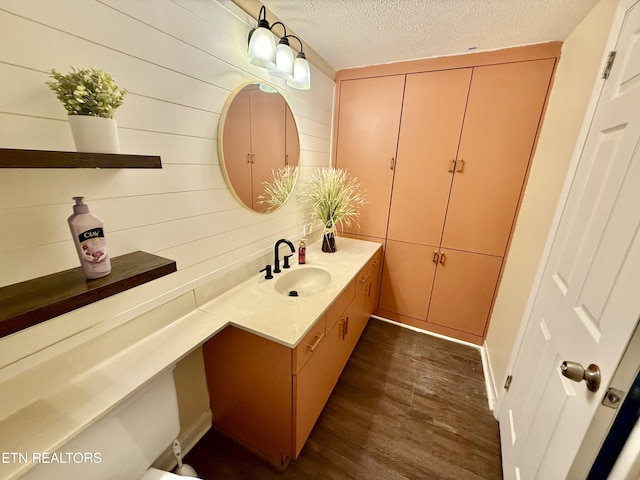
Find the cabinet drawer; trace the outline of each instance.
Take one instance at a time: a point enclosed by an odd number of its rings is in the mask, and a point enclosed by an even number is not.
[[[316,323],[309,332],[305,335],[296,348],[292,351],[292,373],[295,374],[299,372],[308,360],[314,353],[323,341],[325,337],[325,330],[327,314],[324,314]]]
[[[382,249],[379,249],[369,262],[369,276],[370,276],[380,271],[382,255]]]
[[[356,278],[356,288],[355,293],[357,294],[363,286],[365,286],[370,279],[375,278],[376,275],[379,275],[382,252],[380,248],[376,253],[359,272]]]
[[[326,324],[326,331],[329,331],[340,317],[351,301],[355,297],[356,282],[358,282],[358,277],[357,279],[352,280],[338,298],[332,304],[327,311]]]
[[[293,443],[294,447],[293,457],[297,458],[331,393],[340,375],[349,355],[347,343],[342,338],[340,325],[337,321],[333,328],[327,330],[326,338],[298,375],[293,375],[294,393],[294,439]]]
[[[355,279],[356,284],[355,287],[355,294],[359,293],[359,291],[363,288],[367,281],[369,274],[369,268],[370,266],[368,262],[362,269],[361,269]]]

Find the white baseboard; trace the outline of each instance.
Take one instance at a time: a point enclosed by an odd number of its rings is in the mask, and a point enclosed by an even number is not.
[[[178,440],[180,441],[183,457],[188,453],[212,426],[212,417],[211,410],[207,408],[207,411],[202,413],[194,423],[179,433]],[[162,470],[169,471],[173,470],[177,465],[172,446],[169,447],[153,464],[154,467]]]
[[[497,397],[497,390],[495,384],[493,373],[491,368],[491,364],[487,347],[486,341],[480,350],[483,368],[485,383],[487,394],[489,408],[493,413]]]
[[[382,321],[388,323],[408,329],[414,331],[432,336],[446,340],[478,349],[483,348],[478,345],[468,342],[450,337],[440,334],[421,329],[420,328],[398,322],[375,315],[371,315],[371,317]]]
[[[210,409],[207,409],[191,426],[180,434],[179,439],[181,443],[183,455],[186,455],[196,444],[212,426],[212,414]]]

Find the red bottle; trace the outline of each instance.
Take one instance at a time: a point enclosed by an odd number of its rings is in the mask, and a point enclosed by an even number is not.
[[[298,252],[298,264],[305,264],[306,260],[306,239],[301,239],[300,242]]]

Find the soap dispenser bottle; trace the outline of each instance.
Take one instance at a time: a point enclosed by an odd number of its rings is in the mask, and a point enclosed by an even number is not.
[[[83,203],[84,197],[73,197],[75,204],[73,208],[74,213],[68,218],[68,222],[83,271],[88,279],[100,278],[109,274],[111,270],[110,260],[107,251],[104,229],[104,223],[100,218],[90,213],[87,205]]]
[[[304,238],[300,240],[298,252],[298,264],[302,265],[306,263],[306,239]]]

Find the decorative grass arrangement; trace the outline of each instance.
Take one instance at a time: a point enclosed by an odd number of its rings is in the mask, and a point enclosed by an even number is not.
[[[258,204],[268,204],[267,212],[272,212],[279,208],[286,202],[294,188],[297,177],[297,167],[288,165],[281,168],[276,171],[272,170],[273,176],[273,182],[262,181],[264,188],[264,193],[258,196],[259,199]]]
[[[50,76],[56,81],[46,82],[62,103],[69,115],[79,115],[92,116],[112,119],[117,108],[122,105],[124,96],[128,92],[118,87],[110,74],[95,67],[77,70],[72,67],[72,71],[67,74],[62,74],[53,69]]]
[[[346,170],[331,168],[323,168],[317,170],[305,179],[297,198],[302,206],[310,206],[312,218],[323,223],[325,227],[325,233],[323,241],[323,251],[335,251],[334,229],[338,225],[341,229],[345,226],[350,226],[359,214],[359,208],[366,203],[364,199],[364,194],[360,189],[360,185],[355,177],[350,178]]]

